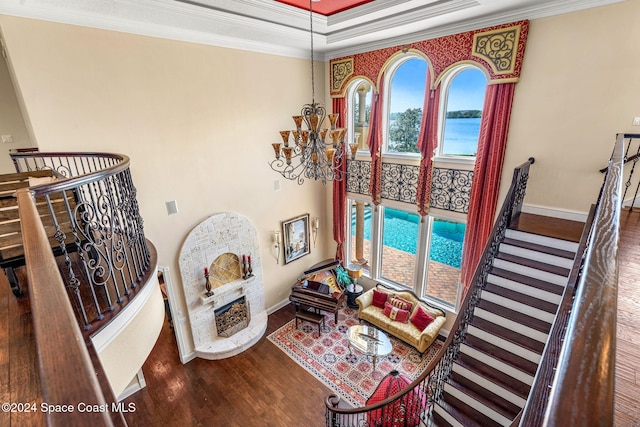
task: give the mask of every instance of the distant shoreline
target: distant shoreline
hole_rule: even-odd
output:
[[[460,110],[456,111],[451,111],[447,112],[446,117],[447,118],[481,118],[482,114],[482,110]]]

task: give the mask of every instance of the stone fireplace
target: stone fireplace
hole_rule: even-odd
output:
[[[181,249],[179,263],[196,355],[206,359],[219,359],[233,356],[249,348],[259,340],[266,330],[267,318],[265,307],[260,255],[256,228],[247,218],[234,213],[224,213],[211,216],[195,227],[188,235]],[[246,278],[242,259],[251,260],[252,276]],[[204,269],[208,269],[212,295],[206,295]]]

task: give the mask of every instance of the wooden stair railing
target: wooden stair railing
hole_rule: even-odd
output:
[[[559,358],[566,332],[567,326],[573,307],[575,292],[583,265],[584,257],[595,212],[595,205],[592,205],[581,236],[576,254],[575,261],[570,274],[569,279],[558,308],[555,321],[549,334],[546,346],[539,364],[539,368],[531,388],[526,405],[511,425],[511,427],[521,426],[542,426],[553,380],[555,376]]]
[[[29,287],[30,302],[38,352],[38,362],[42,386],[43,402],[49,405],[73,405],[73,411],[53,411],[46,414],[47,424],[53,426],[83,426],[90,425],[99,426],[126,425],[123,415],[111,409],[115,399],[109,389],[107,399],[100,386],[96,372],[75,317],[46,234],[31,194],[28,189],[20,189],[17,195],[20,212]],[[79,402],[107,410],[95,412],[79,412],[77,406]]]
[[[430,416],[433,402],[438,399],[442,391],[444,382],[450,373],[451,367],[459,352],[459,347],[463,340],[474,309],[478,302],[499,246],[509,225],[520,213],[525,194],[530,165],[536,160],[532,157],[524,163],[515,168],[511,184],[501,209],[474,274],[469,288],[460,307],[460,311],[442,348],[428,365],[423,373],[402,391],[373,405],[357,408],[339,408],[340,398],[333,394],[325,399],[327,427],[352,427],[364,425],[397,425],[385,421],[396,416],[403,408],[410,407],[419,412],[421,417]],[[414,401],[416,395],[426,396],[426,405],[418,404]],[[428,421],[422,417],[423,422]]]
[[[625,160],[625,134],[618,134],[606,175],[595,206],[592,224],[588,231],[588,239],[573,305],[555,369],[556,373],[552,383],[542,383],[539,387],[549,387],[551,391],[548,402],[543,405],[532,400],[523,411],[521,426],[572,425],[608,426],[613,425],[614,407],[614,376],[616,345],[618,265],[618,248],[620,220],[623,198],[623,171]]]

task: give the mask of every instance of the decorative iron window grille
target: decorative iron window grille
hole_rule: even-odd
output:
[[[438,168],[434,168],[431,188],[430,203],[430,207],[467,214],[468,213],[471,185],[474,171]]]

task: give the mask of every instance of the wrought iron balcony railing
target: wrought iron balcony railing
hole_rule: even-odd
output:
[[[129,158],[123,155],[102,153],[53,153],[31,152],[10,154],[18,172],[25,172],[52,169],[64,178],[31,187],[41,218],[53,247],[64,265],[61,270],[65,284],[82,329],[91,329],[93,325],[105,318],[105,314],[112,312],[137,288],[149,272],[151,253],[144,235],[143,225],[129,168]]]

